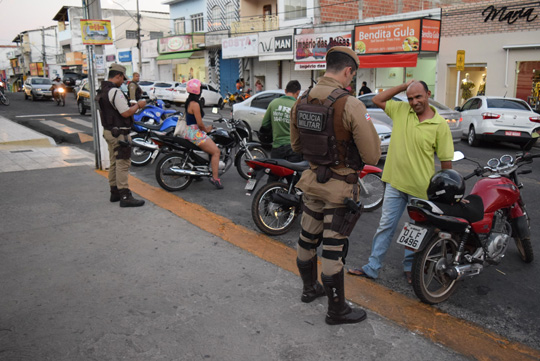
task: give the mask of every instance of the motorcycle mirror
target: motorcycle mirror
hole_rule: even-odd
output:
[[[464,154],[460,151],[455,151],[454,154],[454,159],[453,157],[452,161],[457,161],[461,160],[465,158]]]
[[[213,107],[212,109],[212,113],[214,114],[218,114],[219,110],[217,107]]]

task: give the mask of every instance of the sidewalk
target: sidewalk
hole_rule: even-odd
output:
[[[0,349],[0,360],[30,359],[41,360],[226,360],[462,360],[466,358],[368,311],[368,319],[357,325],[329,326],[324,323],[326,297],[307,305],[300,301],[301,283],[299,277],[187,222],[173,213],[149,201],[142,208],[122,209],[109,201],[107,180],[93,170],[93,163],[78,167],[66,161],[66,147],[27,147],[33,152],[13,153],[30,157],[47,149],[62,149],[49,157],[57,157],[59,168],[39,167],[33,170],[9,171],[0,162],[0,206],[3,211],[0,220]],[[85,153],[81,159],[92,159],[92,154]]]

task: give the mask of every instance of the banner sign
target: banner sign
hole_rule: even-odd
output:
[[[112,35],[111,24],[110,20],[97,20],[81,19],[80,22],[82,38],[83,45],[108,45],[113,44]]]
[[[168,37],[159,39],[158,50],[160,54],[172,53],[174,52],[189,51],[193,50],[193,43],[191,35],[180,35],[178,36]]]
[[[159,56],[158,49],[158,39],[154,39],[152,40],[142,41],[141,44],[141,53],[143,58],[155,58]]]
[[[222,55],[224,59],[251,57],[258,56],[258,34],[252,34],[244,36],[224,39],[222,41]]]
[[[114,62],[116,58],[116,56],[114,55],[106,55],[106,61],[109,62]]]
[[[259,33],[259,41],[258,48],[259,60],[263,61],[272,60],[293,60],[293,39],[292,30],[280,30],[278,31],[274,31]]]
[[[305,34],[295,35],[294,40],[294,50],[295,70],[307,70],[326,69],[325,57],[328,50],[335,46],[341,46],[352,47],[352,38],[351,33],[331,33],[329,34]]]
[[[354,51],[359,54],[377,54],[405,52],[433,51],[438,52],[439,48],[440,28],[440,20],[416,19],[411,20],[398,21],[365,25],[359,25],[354,27]]]
[[[132,60],[132,52],[130,51],[122,51],[118,52],[118,61],[121,62],[131,62]]]

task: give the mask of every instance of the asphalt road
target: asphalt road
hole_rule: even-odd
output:
[[[540,225],[540,211],[536,204],[540,198],[540,161],[528,167],[534,172],[522,176],[523,192],[531,218],[531,231],[534,251],[537,258],[532,264],[524,264],[519,258],[515,244],[511,243],[503,261],[498,265],[485,268],[483,273],[476,277],[464,280],[451,298],[435,307],[452,315],[477,324],[515,341],[540,349],[540,283],[536,280],[540,270],[540,247],[539,243]],[[91,121],[91,117],[78,115],[73,94],[68,94],[65,108],[58,107],[52,102],[26,102],[20,94],[9,94],[11,102],[10,107],[0,107],[0,114],[52,137],[59,143],[70,144],[89,151],[93,150]],[[257,230],[251,218],[251,198],[246,196],[243,189],[245,182],[238,174],[234,167],[221,177],[225,190],[216,190],[207,182],[193,182],[189,188],[176,194],[189,201],[197,203],[218,214],[227,217],[237,224]],[[347,266],[359,266],[364,265],[369,256],[372,238],[380,219],[380,209],[372,213],[363,214],[350,238],[350,245]],[[401,267],[402,251],[401,247],[393,246],[388,253],[385,266],[376,282],[412,298],[416,298],[412,289],[405,281]],[[471,148],[464,142],[456,143],[456,150],[460,150],[467,156],[485,164],[488,159],[506,154],[515,155],[519,150],[517,146],[502,144],[485,144],[481,147]],[[132,174],[152,185],[159,187],[154,174],[154,164],[139,168],[131,167]],[[300,229],[298,220],[295,226],[288,234],[275,238],[291,247],[295,247]],[[464,160],[454,164],[454,168],[462,174],[467,174],[476,166],[471,162]],[[467,190],[472,189],[475,179],[467,181]],[[533,148],[533,152],[540,152],[540,148]],[[226,116],[230,111],[226,110],[221,113]]]

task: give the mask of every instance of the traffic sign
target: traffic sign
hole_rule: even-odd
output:
[[[464,71],[465,65],[465,51],[463,50],[459,50],[457,51],[456,66],[458,71]]]

